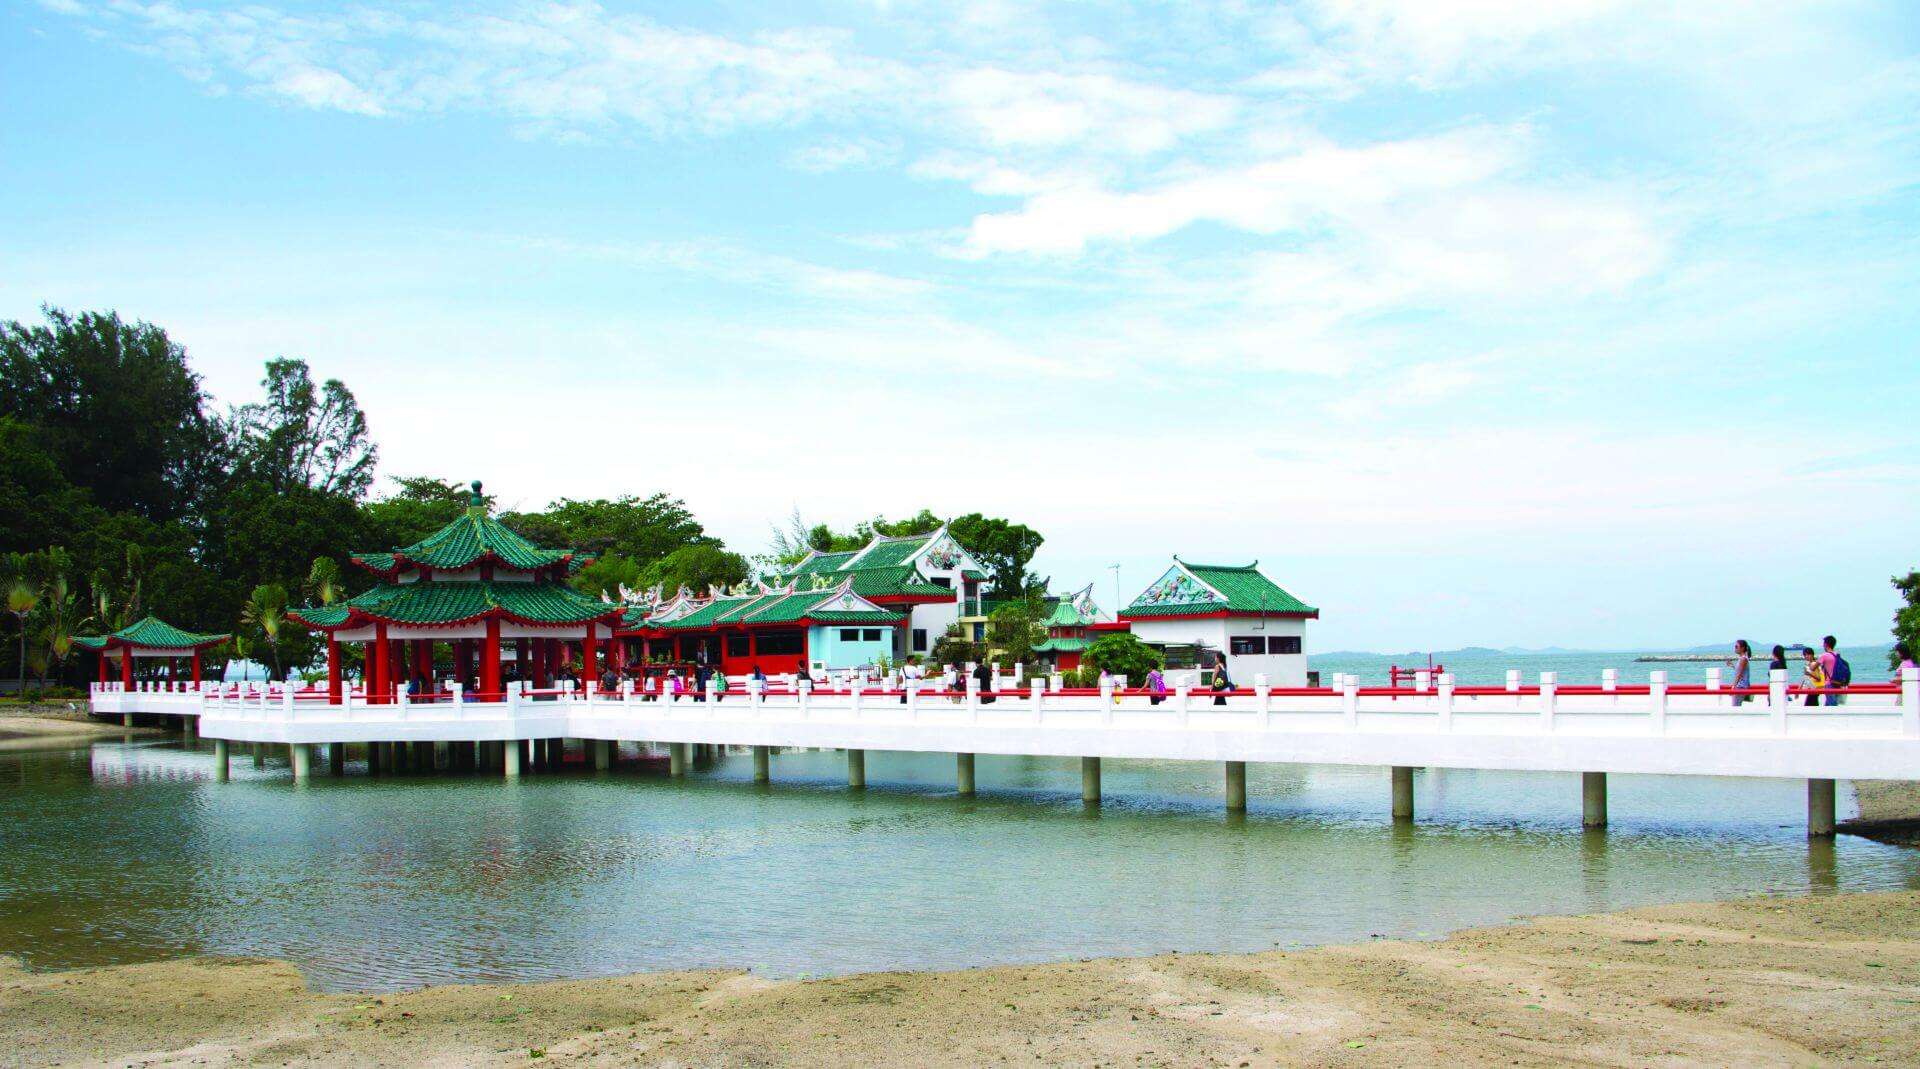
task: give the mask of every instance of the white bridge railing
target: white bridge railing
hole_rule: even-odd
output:
[[[1766,686],[1737,692],[1716,685],[1673,685],[1658,671],[1645,686],[1621,686],[1611,672],[1600,686],[1562,687],[1550,672],[1526,687],[1512,673],[1503,687],[1459,687],[1445,674],[1407,688],[1367,688],[1344,676],[1334,688],[1283,689],[1260,686],[1223,695],[1177,688],[1159,696],[1132,690],[1066,690],[1039,679],[1018,690],[956,691],[934,686],[798,688],[755,686],[693,696],[510,690],[493,701],[473,701],[459,691],[374,705],[355,693],[332,705],[323,689],[250,684],[167,690],[95,686],[95,712],[193,715],[206,737],[265,742],[477,741],[558,737],[888,750],[1770,776],[1920,779],[1920,673],[1908,671],[1900,682],[1807,694],[1776,672]]]

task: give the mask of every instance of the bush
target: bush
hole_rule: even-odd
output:
[[[1118,632],[1102,636],[1091,645],[1083,656],[1083,672],[1091,671],[1096,682],[1101,669],[1113,674],[1126,676],[1130,685],[1139,686],[1151,670],[1162,666],[1163,659],[1159,652],[1146,645],[1130,633]]]

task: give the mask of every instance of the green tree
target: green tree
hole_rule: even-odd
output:
[[[38,606],[41,598],[41,589],[36,576],[38,562],[34,555],[12,553],[7,556],[5,571],[7,610],[15,616],[19,633],[18,688],[24,691],[28,660],[27,646],[28,619]]]
[[[1103,635],[1089,646],[1082,658],[1083,665],[1127,677],[1130,683],[1137,685],[1144,680],[1150,671],[1163,665],[1164,659],[1161,654],[1128,632],[1116,632]]]
[[[1031,664],[1036,660],[1032,647],[1044,638],[1044,630],[1034,607],[1025,602],[1015,602],[998,607],[990,614],[987,624],[987,639],[995,657],[1007,664]]]
[[[351,391],[337,378],[316,386],[303,360],[280,358],[267,361],[262,385],[267,395],[264,401],[235,408],[230,423],[242,477],[258,480],[280,493],[297,487],[358,501],[371,485],[377,454],[364,415]]]
[[[646,568],[641,575],[641,586],[662,585],[669,593],[683,586],[696,593],[704,594],[709,586],[729,587],[746,581],[749,575],[749,564],[743,556],[725,550],[716,545],[700,544],[680,548]]]
[[[267,644],[272,658],[272,679],[282,678],[279,650],[282,631],[285,624],[288,596],[285,588],[275,583],[266,583],[254,588],[243,610],[242,623],[253,628]]]
[[[25,551],[72,541],[77,531],[97,521],[100,512],[88,492],[70,483],[55,457],[45,446],[42,430],[14,417],[0,417],[0,552]]]
[[[695,545],[719,546],[718,540],[708,536],[680,499],[657,493],[644,498],[629,495],[614,499],[575,500],[563,498],[541,513],[506,512],[500,516],[502,522],[529,539],[546,546],[574,548],[598,556],[617,554],[646,566],[658,562],[676,550]]]
[[[434,533],[463,514],[468,506],[471,491],[466,484],[424,476],[392,478],[398,488],[393,494],[361,505],[361,513],[368,541],[363,549],[384,551],[411,545]],[[491,508],[494,502],[493,495],[483,495],[483,501]]]
[[[68,485],[86,489],[95,504],[110,512],[129,510],[162,522],[188,517],[204,491],[216,485],[228,455],[219,422],[207,416],[200,378],[189,369],[185,352],[159,328],[146,323],[126,323],[112,312],[72,314],[47,306],[44,325],[0,322],[0,417],[34,427],[39,450],[53,459]]]
[[[928,655],[933,663],[943,665],[955,665],[964,668],[966,664],[983,662],[988,659],[984,646],[971,640],[962,624],[955,622],[949,626],[935,642]]]
[[[996,598],[1009,599],[1035,596],[1045,591],[1046,583],[1026,567],[1045,540],[1039,533],[1026,526],[1003,519],[986,517],[979,513],[971,513],[952,520],[948,527],[954,537],[988,572]]]
[[[642,566],[630,559],[616,554],[610,554],[596,560],[582,569],[571,578],[572,585],[581,592],[615,601],[621,600],[621,587],[636,591],[644,587]]]
[[[1911,653],[1920,656],[1920,571],[1910,571],[1905,577],[1894,576],[1891,583],[1901,595],[1903,603],[1894,616],[1892,634],[1896,643],[1904,644]],[[1889,667],[1896,669],[1900,666],[1897,653],[1889,653]]]
[[[315,558],[309,570],[306,585],[307,595],[320,605],[332,605],[344,596],[339,565],[331,556],[321,556]]]

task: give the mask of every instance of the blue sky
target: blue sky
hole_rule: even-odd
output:
[[[1049,537],[1036,568],[1111,602],[1113,562],[1129,598],[1169,557],[1261,564],[1324,613],[1311,646],[1397,650],[1469,644],[1597,646],[1883,636],[1894,604],[1886,578],[1920,564],[1915,328],[1920,324],[1920,16],[1906,4],[1665,5],[1626,0],[1161,4],[828,2],[768,6],[357,3],[349,6],[50,0],[0,10],[8,60],[0,68],[0,316],[31,317],[43,301],[154,320],[187,345],[220,399],[243,400],[268,356],[295,355],[352,385],[370,414],[387,473],[482,477],[511,504],[662,489],[681,496],[734,547],[753,553],[791,510],[843,526],[872,513],[987,511],[1030,523]]]

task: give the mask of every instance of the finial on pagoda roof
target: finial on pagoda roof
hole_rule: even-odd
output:
[[[474,479],[470,485],[471,491],[467,510],[469,515],[482,516],[486,514],[485,500],[482,494],[482,480]]]

